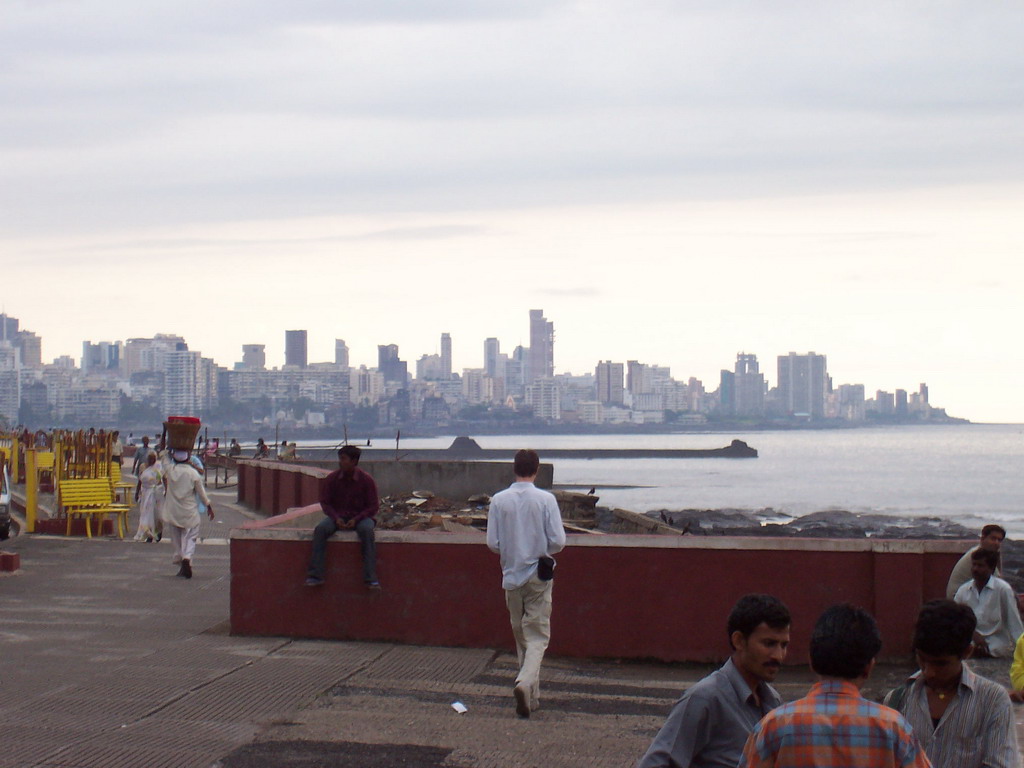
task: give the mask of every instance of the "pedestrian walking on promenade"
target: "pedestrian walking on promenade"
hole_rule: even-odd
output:
[[[174,551],[173,563],[181,565],[177,576],[188,579],[192,577],[192,565],[201,521],[198,504],[198,499],[205,503],[208,519],[214,520],[214,510],[208,497],[200,474],[190,463],[190,450],[175,450],[163,454],[162,466],[166,493],[162,510],[164,524],[169,528]]]
[[[488,513],[487,546],[500,555],[502,582],[520,667],[513,690],[517,715],[527,719],[540,704],[540,667],[549,642],[554,568],[552,556],[565,546],[566,536],[557,502],[551,493],[538,489],[534,484],[541,464],[536,451],[523,449],[516,453],[513,466],[515,481],[509,488],[496,494],[492,499]]]
[[[135,500],[139,508],[139,525],[134,538],[136,542],[144,540],[148,543],[152,542],[157,534],[157,508],[163,494],[163,476],[161,468],[157,464],[157,458],[155,453],[149,452],[146,459],[146,467],[139,476],[135,494]]]

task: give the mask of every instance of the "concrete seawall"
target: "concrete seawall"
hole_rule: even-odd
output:
[[[748,592],[769,592],[785,600],[794,617],[790,662],[805,663],[810,630],[820,612],[835,602],[849,601],[869,609],[878,620],[885,642],[883,657],[907,657],[916,611],[924,601],[943,596],[948,575],[957,559],[974,542],[942,540],[908,541],[865,539],[848,540],[706,537],[659,535],[570,535],[567,549],[558,557],[551,652],[565,656],[652,659],[671,661],[717,661],[729,654],[724,622],[736,598]],[[337,533],[328,544],[327,585],[313,589],[303,586],[313,521],[296,512],[237,527],[231,534],[231,627],[233,634],[367,640],[464,647],[511,647],[497,556],[487,550],[482,533],[379,532],[377,539],[382,594],[367,591],[361,583],[359,548],[355,533]],[[240,467],[239,500],[247,491],[259,501],[295,499],[294,507],[314,500],[320,471],[262,462]]]

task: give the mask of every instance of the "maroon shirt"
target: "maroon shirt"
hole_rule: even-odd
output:
[[[351,477],[346,477],[340,469],[333,472],[321,483],[320,502],[323,512],[337,522],[346,521],[358,522],[367,518],[374,519],[378,511],[379,501],[376,484],[371,475],[356,467]]]

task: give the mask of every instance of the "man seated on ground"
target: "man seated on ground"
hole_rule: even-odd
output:
[[[665,723],[636,768],[735,768],[745,741],[754,726],[767,712],[781,704],[781,698],[769,683],[775,679],[787,652],[791,619],[787,608],[776,597],[752,593],[739,599],[728,616],[727,629],[732,655],[722,667],[687,690],[674,706]]]
[[[999,553],[1006,534],[1005,529],[998,524],[988,524],[982,528],[979,545],[969,550],[960,559],[954,567],[947,584],[946,593],[947,599],[954,600],[957,590],[964,584],[971,580],[971,555],[980,548],[990,550]],[[995,576],[1002,576],[998,561],[995,571]]]
[[[897,711],[862,697],[860,691],[873,670],[882,642],[876,622],[870,614],[852,604],[830,606],[817,621],[810,642],[811,667],[819,678],[806,697],[781,706],[766,715],[747,740],[738,768],[767,768],[772,765],[790,768],[848,768],[929,767],[930,763],[907,721]]]
[[[994,551],[978,548],[971,555],[972,580],[959,588],[955,596],[955,602],[969,606],[973,610],[977,621],[977,627],[974,633],[975,656],[1007,657],[1012,655],[1018,639],[1024,632],[1024,624],[1021,619],[1013,589],[1007,582],[994,575],[998,556]]]
[[[909,680],[886,695],[885,704],[899,710],[911,725],[935,768],[1020,768],[1013,710],[1010,698],[1001,685],[975,674],[963,663],[971,654],[976,621],[973,611],[968,606],[945,600],[935,600],[923,606],[916,622],[913,645],[919,669]]]

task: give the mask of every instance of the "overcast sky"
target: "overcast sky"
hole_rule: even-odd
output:
[[[773,385],[776,356],[790,351],[826,353],[834,383],[864,383],[870,393],[929,382],[933,403],[973,420],[1024,422],[1020,320],[1024,205],[1024,4],[954,2],[709,2],[424,0],[394,1],[6,0],[0,20],[0,294],[4,309],[42,337],[44,358],[81,354],[81,343],[175,332],[223,366],[240,360],[242,343],[266,343],[269,365],[282,364],[285,329],[308,328],[311,361],[333,359],[334,338],[347,339],[355,364],[376,365],[376,344],[397,343],[406,361],[438,350],[441,331],[452,333],[456,368],[482,366],[484,338],[498,336],[504,352],[528,341],[528,309],[541,307],[556,327],[555,371],[584,373],[602,359],[668,365],[676,378],[700,377],[711,390],[739,351],[756,353]]]

